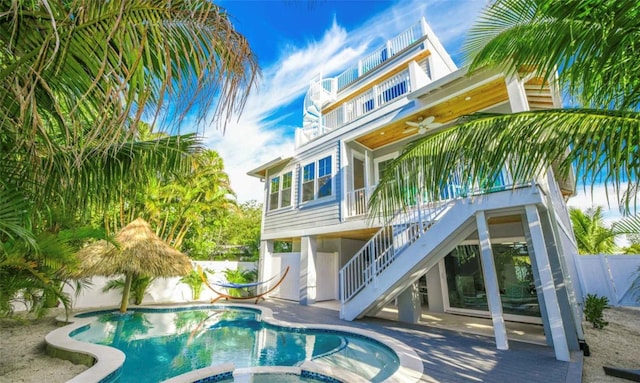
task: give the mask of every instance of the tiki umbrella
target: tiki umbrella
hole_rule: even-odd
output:
[[[87,246],[80,250],[77,255],[80,261],[80,275],[85,276],[103,275],[104,276],[125,275],[125,283],[120,312],[126,312],[132,280],[135,275],[146,275],[156,277],[164,277],[185,275],[192,270],[190,259],[185,255],[170,246],[155,234],[148,223],[141,218],[137,218],[118,233],[115,238],[120,246],[118,247],[108,242],[102,240]]]

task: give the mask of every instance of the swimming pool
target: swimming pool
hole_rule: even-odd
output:
[[[320,366],[331,376],[340,375],[340,370],[347,375],[357,374],[362,379],[373,382],[392,381],[408,381],[397,377],[407,373],[407,368],[402,366],[400,354],[406,359],[406,350],[396,344],[390,346],[371,338],[378,335],[364,331],[332,326],[316,325],[309,327],[279,322],[272,319],[269,310],[241,306],[208,306],[195,307],[155,308],[138,308],[130,315],[122,316],[108,312],[97,312],[80,315],[77,319],[83,323],[67,333],[73,342],[114,347],[122,351],[126,356],[118,374],[120,383],[158,382],[192,371],[232,363],[233,369],[249,371],[253,368],[278,367]],[[311,377],[299,376],[292,381],[319,381]],[[260,381],[277,381],[265,374]]]

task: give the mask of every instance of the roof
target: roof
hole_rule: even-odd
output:
[[[271,168],[276,166],[285,164],[289,162],[293,157],[278,157],[254,169],[247,172],[247,175],[259,178],[265,178],[267,170]]]

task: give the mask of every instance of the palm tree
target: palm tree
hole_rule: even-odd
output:
[[[554,172],[560,179],[566,176],[576,167],[582,183],[593,185],[596,181],[592,174],[603,173],[607,185],[613,187],[617,196],[622,194],[625,182],[635,185],[640,184],[640,115],[637,110],[640,103],[640,57],[637,51],[637,42],[640,38],[640,3],[634,0],[608,1],[496,0],[489,5],[469,32],[465,47],[471,71],[488,67],[496,67],[516,76],[523,71],[555,81],[579,108],[522,112],[504,115],[494,114],[478,114],[462,118],[454,128],[425,137],[410,145],[388,168],[372,197],[372,211],[381,214],[391,214],[406,205],[403,190],[425,189],[432,197],[439,195],[439,189],[446,185],[451,174],[462,169],[462,178],[480,184],[500,173],[505,164],[516,181],[527,182],[554,164]],[[629,205],[630,199],[626,197],[624,204]]]
[[[144,131],[143,118],[158,130],[176,135],[187,113],[195,125],[214,123],[223,130],[232,115],[241,111],[258,72],[257,61],[244,38],[234,28],[224,10],[208,1],[119,0],[19,1],[0,0],[3,11],[0,15],[0,175],[0,246],[11,240],[19,240],[31,248],[19,269],[29,273],[34,264],[42,266],[41,253],[34,235],[46,226],[51,206],[58,205],[86,221],[90,212],[100,212],[112,203],[132,194],[151,177],[188,168],[186,156],[200,148],[196,135],[164,136],[141,141]],[[0,273],[10,270],[14,257],[5,246],[0,247]],[[49,278],[43,274],[39,280],[46,284]],[[33,274],[43,271],[36,265]]]
[[[135,143],[139,124],[143,117],[157,127],[176,132],[187,113],[198,123],[218,123],[222,130],[232,114],[240,111],[257,72],[257,63],[245,39],[235,31],[225,11],[206,0],[174,1],[122,0],[118,1],[82,0],[63,2],[36,1],[18,2],[3,0],[3,13],[0,19],[0,44],[3,66],[0,76],[0,190],[3,202],[28,186],[31,201],[44,202],[52,195],[63,194],[65,202],[84,206],[84,195],[108,198],[114,194],[94,193],[103,188],[115,193],[114,183],[120,177],[134,178],[137,173],[129,171],[114,173],[114,167],[132,168],[144,159],[156,160],[156,165],[174,165],[163,155],[178,144],[177,138],[156,139],[145,145]],[[146,153],[157,152],[157,156],[138,156],[143,149]],[[193,138],[184,137],[181,142],[193,142]]]
[[[569,210],[571,220],[578,248],[579,254],[612,254],[615,249],[615,244],[614,240],[615,234],[611,229],[605,226],[602,211],[602,207],[598,207],[589,209],[585,212],[579,209],[573,208]]]

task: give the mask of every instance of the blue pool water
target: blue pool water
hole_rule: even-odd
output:
[[[98,313],[91,324],[75,331],[70,335],[77,340],[111,346],[121,350],[127,355],[118,383],[158,382],[200,368],[231,362],[237,368],[259,366],[296,366],[307,360],[321,361],[360,375],[373,382],[378,382],[387,378],[397,370],[399,363],[397,356],[389,348],[374,340],[347,332],[280,327],[260,321],[260,311],[241,308],[206,308],[208,309],[158,310],[144,309],[125,316],[108,313]]]

